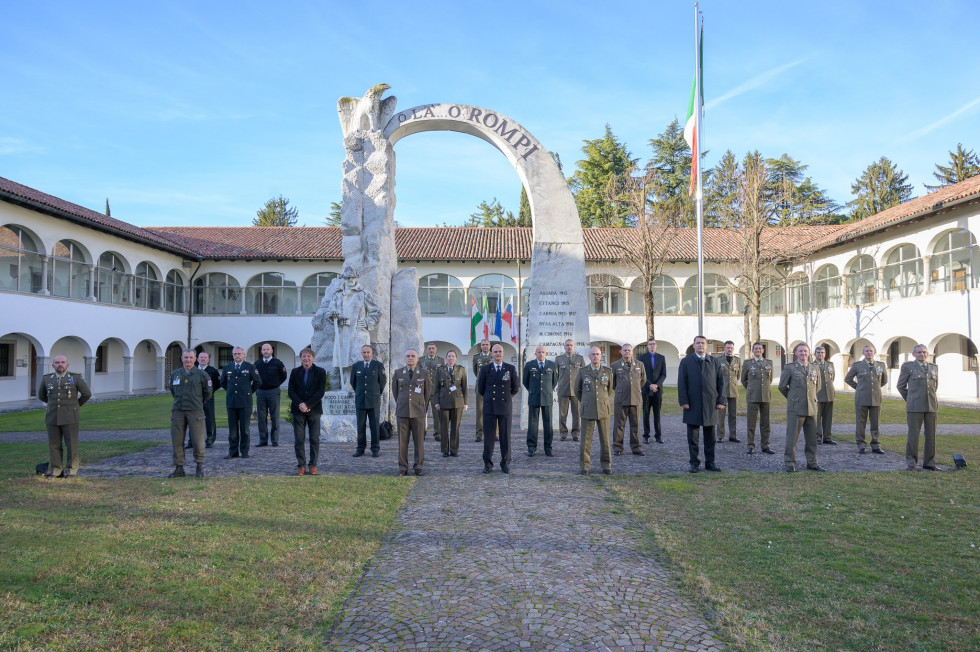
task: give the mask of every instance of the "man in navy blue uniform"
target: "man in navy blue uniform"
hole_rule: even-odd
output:
[[[261,378],[252,364],[245,361],[245,350],[241,347],[235,347],[232,353],[234,361],[223,368],[221,378],[221,387],[226,390],[226,407],[228,415],[229,443],[229,452],[225,459],[241,457],[248,458],[250,441],[249,427],[252,407],[252,395],[261,384]]]
[[[707,339],[702,335],[697,335],[693,344],[694,352],[682,359],[678,372],[678,399],[683,411],[683,421],[686,425],[690,458],[690,473],[697,473],[700,467],[698,438],[700,429],[703,428],[704,434],[705,469],[709,471],[721,471],[714,463],[715,438],[714,428],[718,418],[718,410],[724,408],[725,377],[721,369],[721,363],[717,358],[707,355]]]
[[[663,444],[661,424],[661,413],[663,390],[663,383],[666,378],[666,364],[664,356],[656,352],[657,343],[652,336],[647,343],[647,351],[637,357],[637,361],[643,364],[646,375],[646,381],[643,386],[642,394],[643,398],[643,431],[644,443],[649,443],[650,433],[650,422],[649,417],[652,409],[654,420],[655,441]]]
[[[287,378],[287,371],[283,362],[273,356],[273,348],[268,342],[261,345],[261,358],[255,362],[255,367],[261,379],[261,385],[256,393],[257,405],[257,417],[259,433],[259,442],[258,447],[267,446],[271,442],[273,446],[279,446],[279,415],[281,395],[280,387]],[[271,429],[267,423],[267,419],[271,421]]]
[[[326,371],[314,364],[315,355],[311,348],[304,348],[300,355],[302,365],[292,370],[288,384],[288,393],[291,400],[291,410],[298,470],[298,475],[304,475],[306,471],[306,461],[305,438],[308,430],[309,436],[309,465],[308,470],[310,475],[317,475],[320,434],[320,418],[322,414],[322,400],[325,392],[326,378]]]
[[[543,421],[544,441],[544,449],[546,456],[552,456],[553,431],[552,416],[552,406],[554,402],[554,391],[558,378],[558,371],[554,362],[546,359],[546,347],[537,345],[535,352],[535,359],[526,363],[523,372],[522,384],[527,391],[527,397],[529,412],[527,436],[528,456],[533,456],[537,450],[539,417]]]
[[[362,360],[352,365],[350,381],[355,393],[355,404],[357,424],[357,443],[354,457],[363,456],[367,445],[366,426],[369,421],[371,434],[371,449],[372,457],[378,457],[380,449],[379,438],[379,415],[381,404],[381,399],[387,380],[383,363],[373,360],[373,348],[366,344],[361,347]]]
[[[483,396],[484,442],[483,460],[485,465],[483,473],[490,473],[493,465],[492,460],[496,437],[500,441],[501,469],[504,473],[509,473],[510,453],[510,436],[512,416],[512,397],[520,391],[520,379],[514,366],[503,362],[503,349],[501,344],[494,344],[491,350],[492,362],[481,369],[477,385],[478,392]]]

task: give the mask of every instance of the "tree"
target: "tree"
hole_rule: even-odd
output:
[[[857,197],[848,204],[852,207],[851,218],[855,221],[864,219],[912,198],[912,186],[907,183],[909,177],[900,170],[886,157],[882,156],[879,160],[870,164],[859,178],[852,185],[852,193]]]
[[[784,153],[779,159],[767,158],[768,180],[774,191],[780,198],[777,223],[782,226],[796,225],[805,222],[815,224],[824,223],[839,206],[826,195],[825,191],[816,186],[810,177],[805,177],[804,173],[808,167]]]
[[[623,205],[617,205],[617,197],[624,191],[627,180],[627,171],[633,169],[636,163],[624,145],[617,140],[607,123],[603,138],[585,141],[582,150],[586,158],[577,162],[577,170],[568,181],[574,195],[579,217],[583,226],[618,227],[631,225],[629,208]]]
[[[106,198],[105,209],[105,214],[107,217],[111,217],[111,213],[109,201],[108,197]]]
[[[533,224],[532,219],[531,210],[526,189],[522,184],[518,217],[518,221],[529,226]]]
[[[331,202],[330,208],[330,212],[324,221],[327,226],[336,226],[338,227],[342,225],[342,203],[335,202]]]
[[[689,194],[691,167],[691,150],[684,138],[684,131],[676,117],[661,134],[650,140],[649,144],[653,150],[653,155],[647,166],[648,171],[653,170],[657,172],[657,182],[651,190],[652,194],[650,200],[658,205],[658,211],[665,214],[673,214],[679,223],[696,226],[696,206],[693,197]]]
[[[932,173],[940,183],[934,186],[924,184],[929,191],[934,191],[959,182],[980,174],[980,157],[972,150],[964,150],[962,144],[958,142],[956,152],[950,151],[950,158],[948,167],[936,164],[937,171]]]
[[[269,199],[261,209],[256,212],[257,217],[253,219],[253,226],[295,226],[298,219],[298,209],[289,206],[289,200],[280,195],[280,196]]]
[[[525,224],[511,212],[503,209],[499,201],[495,197],[489,204],[485,201],[481,201],[477,208],[477,211],[470,215],[470,220],[463,226],[476,227],[502,227],[531,226],[530,216]]]

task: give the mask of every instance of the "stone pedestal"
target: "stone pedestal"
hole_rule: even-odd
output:
[[[349,442],[356,442],[356,414],[354,404],[354,393],[350,391],[330,391],[325,394],[322,400],[321,433],[321,440],[328,443]]]

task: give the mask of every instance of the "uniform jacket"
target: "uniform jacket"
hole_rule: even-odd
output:
[[[820,371],[821,381],[818,393],[818,402],[831,402],[835,401],[836,391],[834,386],[835,372],[834,364],[826,359],[823,363],[815,362]]]
[[[283,362],[272,356],[267,364],[261,357],[253,364],[260,377],[261,381],[259,389],[267,390],[278,389],[287,378],[287,371]]]
[[[483,398],[483,411],[485,415],[503,415],[508,416],[512,414],[512,397],[520,391],[520,380],[514,366],[507,363],[502,363],[500,372],[495,371],[495,366],[491,363],[481,369],[477,388]]]
[[[377,360],[372,359],[368,364],[362,360],[353,364],[350,376],[350,382],[355,394],[355,409],[369,409],[380,408],[382,394],[387,382],[387,378],[384,365]]]
[[[481,352],[477,352],[473,357],[471,362],[474,378],[478,378],[482,367],[492,362],[492,357],[489,353],[485,354]]]
[[[757,360],[753,355],[752,359],[742,362],[740,380],[742,386],[746,388],[746,403],[767,403],[771,401],[772,361],[768,359]]]
[[[644,365],[637,360],[633,360],[628,367],[624,359],[620,359],[611,365],[613,376],[614,406],[643,406],[643,388],[648,385]]]
[[[580,368],[575,379],[575,395],[580,402],[580,410],[581,418],[600,421],[609,419],[611,412],[613,392],[613,373],[610,367],[602,365],[597,369],[590,364]]]
[[[855,406],[880,406],[882,399],[881,387],[887,382],[887,378],[884,364],[877,361],[869,362],[863,358],[851,366],[844,379],[845,383],[855,389]]]
[[[432,379],[427,370],[418,365],[410,377],[410,372],[407,366],[396,370],[393,375],[391,390],[396,402],[396,418],[424,418],[433,389]]]
[[[467,403],[467,374],[465,368],[459,365],[454,365],[451,369],[447,364],[439,369],[436,373],[436,378],[434,390],[435,394],[433,401],[439,405],[441,409],[462,409]]]
[[[726,381],[726,390],[723,396],[727,398],[737,398],[741,371],[741,359],[737,356],[733,355],[730,364],[727,360],[727,356],[723,353],[716,356],[721,364],[721,369]]]
[[[909,361],[902,364],[897,383],[897,389],[906,403],[907,412],[938,412],[937,390],[938,380],[938,366],[931,363],[921,364],[917,361]]]
[[[534,359],[526,363],[524,367],[522,383],[527,392],[528,406],[551,406],[554,401],[554,389],[558,383],[559,373],[555,363],[549,360],[543,361],[544,369],[540,371],[538,359]]]
[[[714,426],[717,422],[717,406],[723,399],[725,380],[718,358],[706,355],[702,364],[695,353],[691,353],[680,361],[678,372],[678,399],[680,405],[690,405],[683,412],[683,423],[691,425],[706,426]]]
[[[221,373],[214,367],[209,365],[202,369],[208,376],[211,380],[213,392],[211,397],[213,401],[214,395],[213,394],[220,387],[221,379]]]
[[[783,367],[777,388],[787,398],[787,414],[799,416],[816,416],[817,412],[818,392],[820,385],[820,372],[819,367],[816,363],[800,364],[795,361]]]
[[[665,357],[659,353],[654,353],[646,352],[637,356],[636,360],[644,365],[646,380],[643,387],[643,395],[650,395],[649,384],[655,384],[658,386],[658,393],[662,393],[663,384],[666,378],[666,364]]]
[[[195,365],[189,372],[182,367],[175,370],[171,374],[169,387],[174,399],[172,411],[203,411],[204,405],[213,395],[213,388],[210,377]]]
[[[570,356],[563,354],[556,357],[554,361],[558,372],[558,378],[556,386],[559,397],[575,396],[574,385],[579,370],[587,364],[582,355],[578,354],[573,354]]]
[[[226,390],[226,408],[252,408],[252,394],[261,386],[261,379],[255,367],[247,361],[243,361],[239,370],[236,371],[236,362],[229,363],[222,369],[221,387]]]
[[[436,370],[445,366],[445,359],[437,355],[431,357],[424,355],[419,358],[417,366],[427,371],[434,382],[435,382],[435,374]]]
[[[56,373],[50,373],[43,376],[36,397],[41,401],[46,403],[45,423],[49,426],[57,426],[80,423],[79,408],[92,396],[92,392],[81,374],[68,371],[60,380]]]
[[[326,382],[326,372],[324,368],[312,364],[309,370],[308,379],[304,385],[304,372],[306,371],[302,365],[293,369],[290,373],[288,383],[288,394],[291,400],[291,413],[295,415],[301,414],[299,407],[300,403],[305,403],[311,412],[318,416],[322,414],[322,400],[325,392]]]

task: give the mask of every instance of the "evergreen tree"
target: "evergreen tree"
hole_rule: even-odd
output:
[[[518,216],[518,221],[523,225],[531,226],[533,224],[532,220],[531,209],[526,189],[522,184],[522,189],[520,199],[520,204]]]
[[[696,206],[693,198],[689,194],[691,167],[691,150],[684,138],[684,132],[676,117],[661,134],[649,141],[654,154],[646,166],[648,172],[655,171],[658,183],[653,186],[649,201],[658,214],[671,215],[679,220],[679,225],[694,226],[696,221]]]
[[[335,202],[331,202],[330,212],[324,221],[327,226],[336,226],[338,227],[342,225],[342,203]]]
[[[111,217],[111,213],[109,201],[108,197],[106,198],[105,209],[105,214],[107,217]]]
[[[857,197],[848,204],[852,207],[851,217],[854,221],[864,219],[912,198],[912,186],[908,183],[908,176],[886,157],[882,156],[879,160],[870,164],[863,173],[852,185],[852,193]]]
[[[514,216],[513,212],[503,209],[499,201],[495,197],[491,202],[481,201],[477,208],[477,211],[470,215],[470,219],[463,225],[470,227],[504,227],[531,226],[530,217],[528,217],[527,223],[522,223],[520,218]]]
[[[256,212],[257,217],[253,219],[253,226],[285,226],[290,227],[296,225],[298,218],[298,209],[289,206],[289,200],[280,195],[280,196],[269,199],[261,209]]]
[[[964,150],[962,144],[958,142],[956,152],[950,151],[950,158],[948,167],[936,164],[937,171],[932,174],[939,181],[939,185],[933,185],[924,184],[929,191],[934,191],[959,182],[980,174],[980,157],[972,150]]]
[[[810,178],[803,175],[808,167],[784,153],[781,157],[775,159],[771,158],[766,161],[768,169],[768,180],[774,200],[778,203],[778,225],[785,226],[804,223],[822,223],[838,206]]]
[[[585,141],[582,150],[586,158],[577,162],[577,170],[568,181],[574,195],[580,219],[583,226],[621,227],[632,225],[629,207],[621,202],[617,204],[616,197],[625,191],[628,173],[636,164],[624,144],[619,142],[607,123],[603,138]]]

